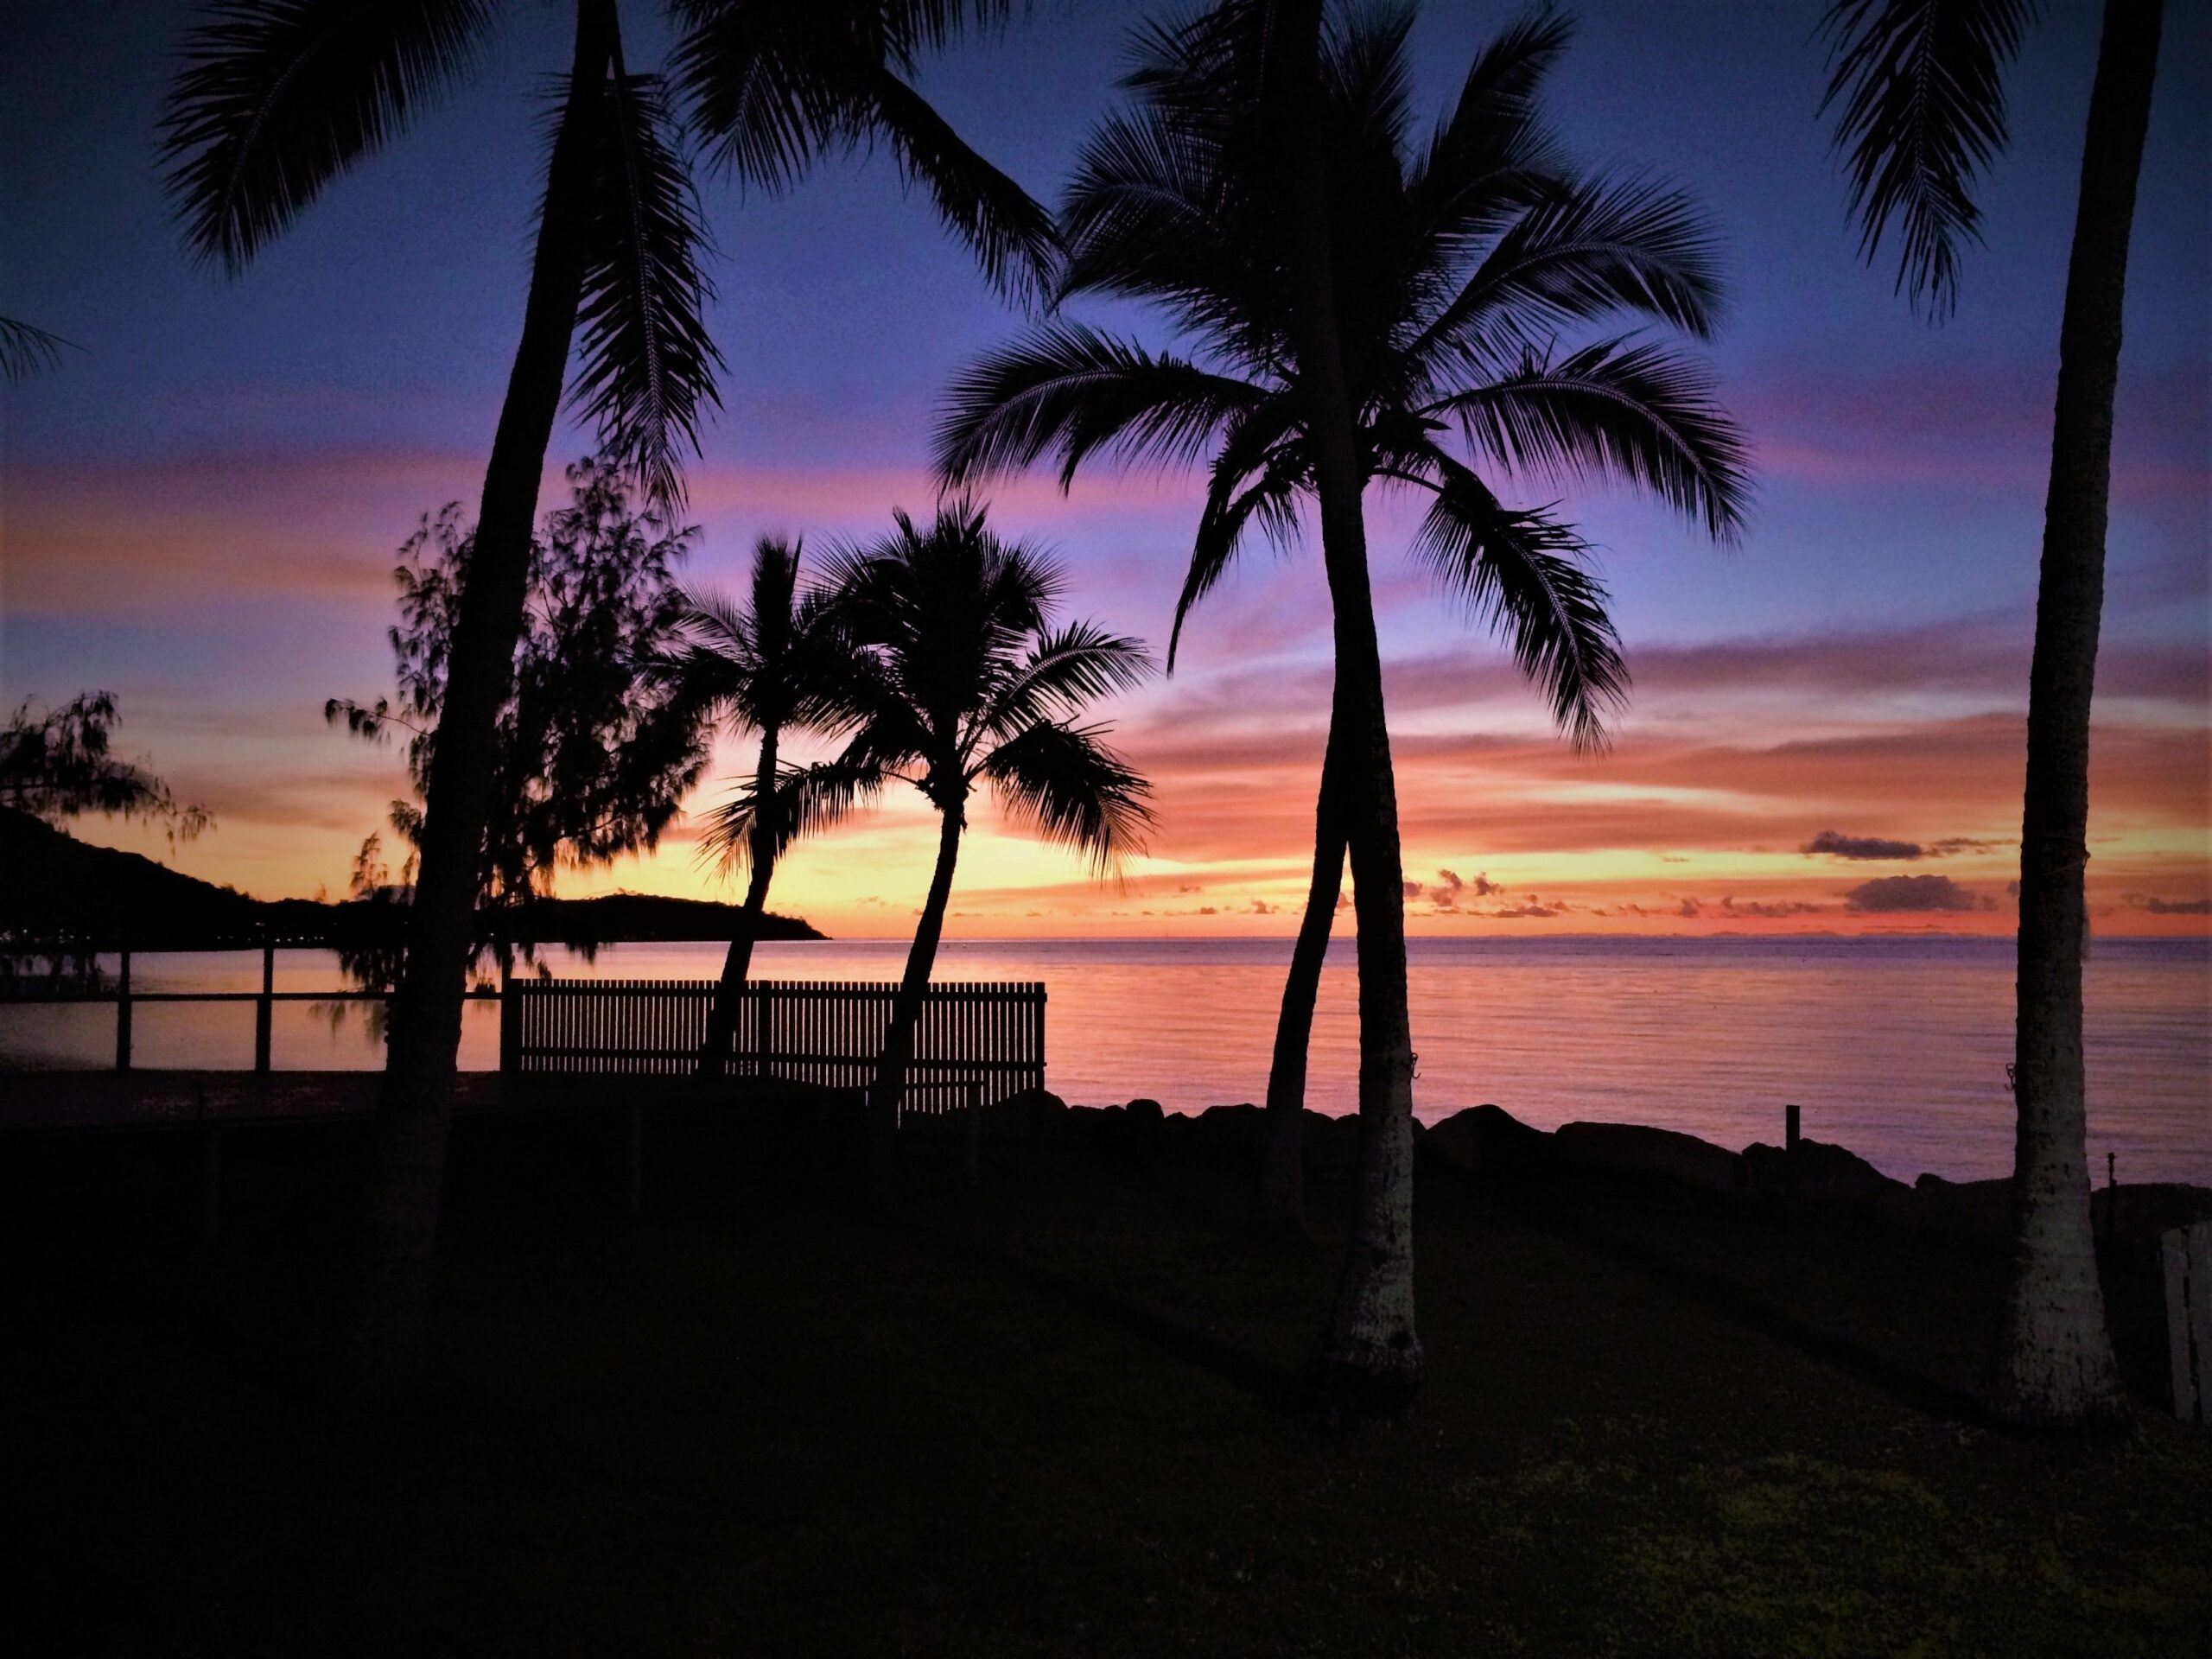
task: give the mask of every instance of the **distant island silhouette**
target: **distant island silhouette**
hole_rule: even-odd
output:
[[[184,950],[257,944],[270,938],[295,946],[358,947],[393,938],[404,908],[369,900],[257,899],[235,889],[193,878],[140,855],[87,844],[27,813],[0,808],[0,861],[12,874],[0,897],[0,951],[31,955],[48,946]],[[617,943],[726,942],[743,920],[741,905],[643,894],[619,893],[587,899],[547,899],[478,918],[480,936],[525,944],[589,947]],[[766,913],[759,938],[771,941],[818,940],[828,937],[803,919]]]

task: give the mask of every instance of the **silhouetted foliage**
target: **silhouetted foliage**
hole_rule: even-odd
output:
[[[0,316],[0,379],[11,384],[22,381],[59,365],[61,347],[68,342],[44,329],[17,320]]]
[[[1902,235],[1896,287],[1936,321],[1952,314],[1958,296],[1960,244],[1980,238],[1980,209],[1970,192],[1975,175],[2008,141],[2008,125],[2002,71],[2017,53],[2036,11],[2032,0],[1841,0],[1828,12],[1826,26],[1833,44],[1830,83],[1821,110],[1839,106],[1834,144],[1846,156],[1853,214],[1861,224],[1861,254],[1870,264],[1878,257],[1885,232],[1896,223]]]
[[[969,30],[995,31],[1015,10],[1009,0],[677,0],[673,9],[686,31],[674,57],[676,78],[714,162],[748,185],[777,193],[793,185],[823,154],[881,143],[890,149],[903,176],[926,188],[943,222],[967,245],[995,285],[1014,294],[1039,294],[1048,287],[1058,249],[1051,216],[1017,184],[970,149],[912,86],[921,60]]]
[[[213,822],[205,806],[178,803],[168,784],[141,764],[123,760],[112,752],[113,731],[120,722],[115,696],[105,690],[92,690],[58,707],[44,707],[29,700],[17,707],[0,736],[0,804],[54,823],[90,814],[148,820],[162,827],[171,842],[193,838]]]
[[[493,804],[479,862],[479,906],[494,911],[546,895],[558,869],[607,863],[626,853],[652,847],[703,770],[708,753],[701,701],[656,671],[677,639],[687,606],[675,573],[697,531],[671,531],[655,512],[633,510],[614,471],[588,459],[568,469],[572,503],[548,515],[532,548],[524,624],[516,646],[511,693],[499,713]],[[411,848],[422,835],[422,798],[434,752],[460,595],[474,538],[451,503],[404,543],[396,574],[401,620],[391,631],[398,695],[368,704],[332,698],[325,717],[371,741],[403,730],[416,799],[393,803],[391,825]],[[353,873],[357,898],[390,888],[373,836]],[[411,853],[401,882],[411,879]]]

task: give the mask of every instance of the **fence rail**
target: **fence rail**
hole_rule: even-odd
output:
[[[501,1071],[522,1074],[684,1076],[702,1069],[717,985],[714,981],[517,981],[510,987],[502,1008]],[[1046,989],[1041,982],[937,984],[928,988],[918,1021],[903,1110],[928,1116],[978,1100],[986,1104],[1044,1084]],[[728,1051],[721,1058],[724,1076],[775,1078],[858,1090],[870,1083],[898,991],[893,983],[753,981],[731,1013]]]
[[[717,982],[508,979],[496,990],[480,987],[470,997],[500,1001],[499,1071],[520,1075],[692,1076],[702,1071]],[[976,1102],[987,1104],[1044,1084],[1046,987],[1031,982],[934,984],[926,992],[917,1025],[903,1110],[929,1116]],[[731,1012],[729,1043],[718,1068],[726,1077],[766,1077],[859,1090],[870,1084],[897,994],[895,983],[753,981]],[[387,1000],[383,990],[276,990],[273,946],[264,950],[258,991],[133,990],[130,952],[122,952],[113,988],[82,991],[32,986],[10,988],[0,1002],[114,1005],[116,1011],[115,1070],[133,1068],[133,1008],[154,1003],[249,1003],[256,1009],[255,1072],[269,1072],[275,1004]]]

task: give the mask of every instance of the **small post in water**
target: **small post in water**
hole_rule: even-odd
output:
[[[1801,1139],[1802,1119],[1801,1108],[1797,1103],[1785,1104],[1785,1154],[1784,1182],[1785,1217],[1788,1224],[1794,1226],[1797,1211],[1798,1154]]]

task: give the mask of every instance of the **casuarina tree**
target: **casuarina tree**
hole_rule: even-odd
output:
[[[688,613],[677,569],[698,535],[632,506],[618,474],[589,459],[568,468],[570,503],[548,514],[531,549],[525,602],[506,696],[496,715],[489,807],[476,867],[477,944],[511,959],[513,941],[533,933],[518,912],[549,893],[560,870],[595,867],[655,846],[704,770],[708,756],[703,702],[660,671]],[[478,539],[454,502],[425,521],[402,547],[396,572],[400,619],[390,632],[398,693],[368,702],[332,698],[325,717],[372,741],[402,732],[414,798],[393,803],[390,823],[417,865],[426,823],[423,807],[441,736],[454,636]]]
[[[2082,999],[2091,710],[2101,619],[2113,422],[2130,238],[2162,28],[2163,0],[2107,0],[2089,105],[2058,345],[2059,367],[2031,663],[2019,892],[2015,1057],[2016,1142],[2010,1276],[1991,1374],[1994,1405],[2005,1417],[2026,1425],[2077,1426],[2121,1417],[2125,1410],[2097,1274],[2087,1157]],[[1899,246],[1897,286],[1938,320],[1955,308],[1963,245],[1980,235],[1975,178],[2008,138],[2004,73],[2037,16],[2032,0],[1844,0],[1827,14],[1834,47],[1828,96],[1869,261],[1893,232]]]
[[[1716,289],[1706,236],[1681,196],[1647,180],[1582,177],[1568,171],[1535,104],[1539,84],[1566,45],[1566,24],[1552,18],[1510,29],[1476,58],[1453,108],[1425,147],[1410,137],[1405,11],[1298,18],[1296,10],[1231,3],[1191,25],[1144,35],[1130,111],[1105,122],[1084,150],[1061,215],[1068,257],[1060,293],[1139,299],[1163,310],[1178,335],[1173,351],[1059,320],[979,362],[956,386],[940,439],[940,465],[959,480],[1058,454],[1064,484],[1092,458],[1207,459],[1208,487],[1175,626],[1213,588],[1253,532],[1287,540],[1307,503],[1315,506],[1334,620],[1336,677],[1307,919],[1279,1035],[1275,1120],[1295,1119],[1312,992],[1348,848],[1359,944],[1363,1176],[1342,1293],[1319,1362],[1332,1404],[1347,1413],[1390,1408],[1419,1385],[1411,1255],[1412,1052],[1407,1011],[1402,865],[1363,504],[1370,486],[1413,492],[1427,505],[1414,551],[1505,639],[1571,735],[1592,742],[1624,685],[1618,648],[1581,537],[1548,505],[1508,505],[1506,487],[1608,477],[1654,492],[1718,537],[1734,533],[1746,491],[1740,442],[1700,365],[1662,337],[1710,332]],[[1568,340],[1568,331],[1620,316],[1662,334]],[[1295,1179],[1295,1156],[1275,1156],[1275,1190]]]

